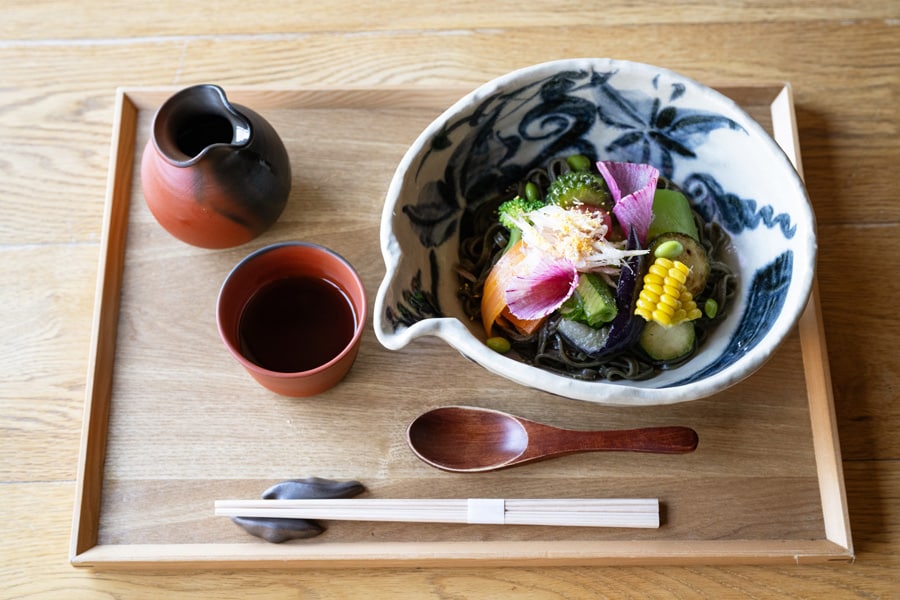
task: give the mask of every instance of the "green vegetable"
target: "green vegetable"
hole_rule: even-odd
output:
[[[658,257],[673,259],[680,255],[684,251],[684,247],[679,241],[672,239],[668,239],[657,245],[653,253],[654,257],[660,258]]]
[[[560,309],[561,314],[567,319],[583,323],[591,327],[597,327],[614,319],[618,312],[614,296],[610,287],[597,275],[590,273],[581,273],[579,277],[579,282],[575,291]]]
[[[664,326],[654,321],[650,321],[645,324],[639,339],[639,345],[651,359],[664,362],[675,360],[688,354],[693,351],[695,344],[695,329],[693,321],[684,321],[672,326]]]
[[[684,233],[674,232],[668,232],[658,236],[650,243],[649,250],[655,257],[658,251],[668,245],[675,244],[669,247],[681,246],[681,251],[671,256],[665,256],[673,261],[680,261],[690,269],[685,286],[694,298],[701,295],[705,288],[710,271],[710,262],[705,249],[697,240]]]
[[[591,160],[586,156],[579,154],[568,156],[566,160],[570,168],[574,171],[590,171],[592,164]]]
[[[486,345],[492,350],[499,353],[503,354],[507,352],[511,349],[510,341],[503,337],[495,336],[496,337],[491,337],[486,340]]]
[[[504,253],[521,239],[521,230],[516,226],[514,221],[521,218],[525,214],[531,211],[536,210],[546,205],[544,201],[540,199],[540,195],[536,185],[529,183],[525,189],[526,197],[517,196],[509,200],[502,203],[498,208],[498,219],[501,224],[508,229],[510,233],[509,240],[505,249]],[[535,189],[528,189],[531,185]]]
[[[718,313],[718,302],[712,298],[708,298],[704,304],[704,312],[708,318],[712,319],[715,318]]]
[[[682,233],[695,240],[700,239],[694,219],[693,212],[687,199],[683,194],[675,190],[657,189],[654,195],[652,210],[653,215],[648,232],[647,239],[651,241],[662,234],[673,232]]]
[[[521,218],[525,213],[542,208],[545,204],[540,198],[525,198],[518,196],[502,203],[498,208],[498,218],[500,223],[509,230],[518,229],[514,221]]]
[[[610,327],[594,328],[582,323],[565,319],[560,319],[556,330],[571,344],[586,354],[590,355],[602,351],[608,342]]]
[[[530,202],[544,204],[544,203],[541,197],[541,193],[540,189],[536,183],[532,182],[528,182],[525,186],[525,195],[526,199]]]
[[[600,207],[605,210],[612,210],[612,198],[605,182],[599,174],[583,171],[570,171],[554,179],[548,188],[546,198],[547,203],[557,205],[567,209],[578,204]]]

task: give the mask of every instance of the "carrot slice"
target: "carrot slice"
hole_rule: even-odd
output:
[[[545,318],[531,319],[520,319],[515,316],[505,307],[501,315],[505,319],[516,328],[519,333],[526,335],[530,335],[536,331],[540,326],[544,322]]]
[[[516,328],[520,333],[529,334],[534,332],[544,319],[525,320],[519,319],[509,312],[505,298],[505,292],[511,279],[517,275],[517,267],[525,257],[524,249],[524,243],[520,240],[506,251],[492,268],[485,281],[482,295],[481,308],[482,321],[484,329],[489,338],[492,334],[493,326],[497,320],[501,316]]]

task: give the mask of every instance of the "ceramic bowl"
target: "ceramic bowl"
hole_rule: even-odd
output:
[[[376,296],[374,321],[377,338],[387,349],[400,350],[421,336],[436,336],[487,370],[526,386],[570,398],[612,405],[654,405],[681,402],[709,396],[739,382],[760,368],[792,329],[806,305],[811,290],[816,256],[815,218],[801,179],[784,153],[767,132],[731,100],[712,89],[664,68],[610,59],[570,59],[520,69],[486,83],[451,106],[422,132],[401,160],[387,192],[381,224],[381,245],[387,272]],[[684,189],[694,207],[708,220],[719,222],[730,235],[737,254],[738,292],[729,313],[690,360],[644,381],[584,381],[553,373],[488,349],[481,325],[466,318],[456,294],[459,281],[455,272],[461,219],[480,202],[517,181],[530,168],[576,152],[601,160],[649,163]]]

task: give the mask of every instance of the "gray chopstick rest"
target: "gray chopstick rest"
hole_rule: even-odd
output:
[[[337,481],[314,477],[283,481],[267,489],[262,495],[262,499],[334,499],[355,497],[365,491],[365,487],[357,481]],[[295,539],[305,539],[317,536],[325,531],[325,527],[315,520],[303,519],[253,517],[232,517],[232,521],[253,535],[272,543],[278,543]]]

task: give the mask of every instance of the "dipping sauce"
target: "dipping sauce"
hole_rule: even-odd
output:
[[[270,371],[293,373],[314,369],[329,362],[344,350],[351,342],[357,325],[357,316],[348,295],[336,284],[328,280],[314,277],[301,276],[279,279],[266,284],[251,297],[242,311],[238,328],[240,351],[249,360]]]

